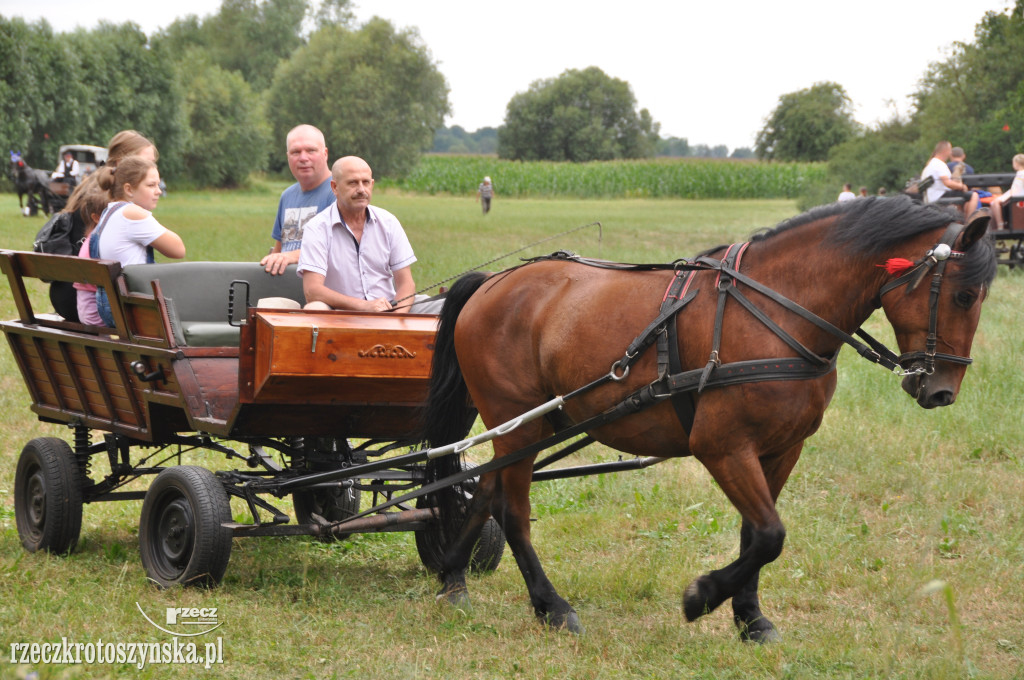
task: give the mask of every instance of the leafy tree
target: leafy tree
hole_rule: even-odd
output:
[[[670,137],[663,139],[659,139],[656,146],[656,156],[679,157],[685,157],[690,155],[691,149],[687,139],[683,138]]]
[[[80,60],[67,44],[56,39],[47,21],[30,24],[19,18],[6,19],[0,15],[0,145],[6,150],[18,150],[30,165],[46,169],[56,165],[58,146],[80,134],[78,98],[86,94],[79,81]]]
[[[968,150],[968,161],[978,170],[1010,170],[1009,158],[1024,150],[1024,104],[1020,84],[1024,79],[1024,61],[1019,58],[1024,49],[1024,0],[1017,0],[1014,9],[1007,13],[988,12],[975,29],[975,43],[956,43],[948,60],[931,64],[914,96],[917,110],[914,120],[919,129],[923,145],[932,146],[939,140],[947,139]]]
[[[857,130],[857,125],[853,119],[851,100],[842,86],[833,82],[822,82],[803,90],[782,95],[777,106],[770,115],[756,139],[756,155],[761,159],[788,161],[822,161],[827,159],[829,150],[852,137]]]
[[[470,133],[460,126],[454,126],[450,128],[442,127],[435,132],[433,145],[431,151],[437,153],[474,154],[492,154],[496,152],[497,144],[497,129],[493,127],[486,127]]]
[[[888,193],[893,194],[902,190],[910,178],[918,175],[926,163],[932,151],[931,146],[926,146],[920,141],[917,127],[908,120],[895,117],[833,148],[830,153],[827,165],[826,180],[820,184],[806,187],[798,202],[800,210],[836,200],[843,183],[849,182],[855,187],[866,186],[872,195],[881,187],[885,187]]]
[[[25,151],[30,164],[45,168],[56,165],[58,146],[67,143],[105,144],[116,131],[126,128],[137,128],[156,142],[162,153],[161,170],[171,172],[180,167],[180,151],[187,133],[181,111],[181,95],[172,67],[151,52],[145,35],[133,24],[116,25],[104,22],[91,32],[83,29],[57,36],[45,21],[30,25],[17,18],[9,21],[0,17],[0,141],[9,148]]]
[[[239,72],[257,92],[270,86],[277,65],[305,43],[304,27],[308,16],[317,28],[332,25],[349,25],[354,18],[349,0],[224,0],[216,13],[201,19],[193,14],[177,20],[155,36],[154,43],[169,59],[176,60],[191,48],[201,47],[215,64],[226,70]]]
[[[204,53],[193,49],[180,64],[180,76],[190,82],[185,98],[185,107],[190,133],[183,160],[188,179],[199,186],[236,186],[244,182],[249,173],[264,170],[267,156],[263,152],[269,145],[270,131],[262,112],[259,100],[239,73],[227,71],[212,63]]]
[[[116,131],[128,128],[135,129],[152,139],[160,151],[161,174],[172,176],[182,170],[182,153],[188,134],[182,89],[172,64],[151,50],[145,35],[133,22],[119,25],[102,22],[94,31],[79,30],[64,37],[73,52],[83,55],[80,81],[85,93],[90,93],[73,102],[75,115],[79,117],[80,133],[84,138],[75,141],[105,144]]]
[[[646,108],[637,113],[635,99],[627,82],[610,77],[596,66],[581,70],[569,69],[556,78],[535,81],[526,92],[516,94],[507,105],[505,123],[498,135],[498,155],[503,158],[530,160],[582,161],[648,157],[653,156],[660,126],[654,122]]]
[[[327,26],[314,33],[306,46],[300,48],[278,68],[268,95],[267,110],[277,148],[283,148],[287,131],[301,122],[315,125],[324,132],[333,158],[350,154],[362,156],[371,165],[376,176],[403,176],[414,166],[422,149],[430,148],[434,133],[450,110],[447,85],[414,28],[398,31],[386,20],[374,18],[356,32],[339,26]]]
[[[355,19],[351,0],[322,0],[311,12],[316,30],[332,25],[350,27]]]
[[[755,155],[754,151],[748,147],[738,147],[731,153],[729,157],[735,159],[754,159]]]

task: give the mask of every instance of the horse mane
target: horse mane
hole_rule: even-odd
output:
[[[751,242],[768,240],[781,233],[819,221],[832,220],[825,242],[851,255],[869,258],[878,258],[897,249],[900,244],[922,233],[944,227],[951,222],[962,222],[959,214],[953,207],[918,203],[905,196],[889,197],[868,197],[820,206],[782,222],[772,229],[760,230],[751,236]],[[960,262],[953,277],[964,286],[990,285],[996,274],[996,261],[994,244],[990,238],[983,238],[969,250]],[[912,252],[906,257],[917,257]]]

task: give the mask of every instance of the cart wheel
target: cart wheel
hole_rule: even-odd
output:
[[[1010,247],[1008,265],[1011,270],[1017,267],[1024,267],[1024,240],[1020,240],[1016,245]]]
[[[437,521],[428,523],[427,528],[415,532],[416,547],[423,564],[429,571],[440,572],[447,549],[459,534],[470,502],[479,478],[472,478],[460,484],[417,500],[417,507],[437,507],[440,515]],[[489,518],[483,527],[470,559],[470,569],[475,572],[492,571],[498,567],[503,555],[505,543],[504,533],[494,518]],[[428,479],[435,480],[451,474],[460,469],[471,469],[477,465],[463,461],[458,469],[450,463],[451,456],[427,462]]]
[[[42,550],[57,554],[71,553],[76,546],[80,535],[82,519],[82,476],[70,446],[63,440],[56,438],[36,438],[26,444],[17,462],[15,481],[15,512],[17,529],[23,546],[30,552]]]
[[[141,559],[148,576],[164,589],[174,585],[212,587],[220,582],[228,565],[232,544],[232,531],[222,525],[231,520],[228,495],[217,477],[208,469],[196,466],[175,466],[164,470],[155,478],[145,495],[140,520],[139,538]]]
[[[322,489],[294,492],[292,497],[297,523],[302,524],[318,523],[311,515],[315,514],[330,522],[340,521],[358,513],[360,508],[360,492],[349,487],[347,488]],[[327,543],[347,538],[351,534],[344,534],[336,536],[331,534],[317,536],[319,540]]]

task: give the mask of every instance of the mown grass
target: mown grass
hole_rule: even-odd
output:
[[[538,484],[533,489],[534,541],[550,578],[579,611],[588,634],[578,638],[545,630],[534,621],[520,574],[509,554],[493,574],[470,578],[474,610],[457,612],[434,603],[435,581],[420,565],[410,534],[363,535],[335,546],[301,538],[236,540],[223,586],[211,591],[155,590],[146,581],[136,548],[140,502],[87,505],[79,550],[67,559],[22,551],[13,518],[13,477],[19,449],[33,436],[69,436],[65,428],[39,423],[27,408],[28,395],[8,350],[0,356],[0,677],[23,677],[31,669],[9,664],[11,642],[163,640],[135,608],[157,615],[172,606],[218,606],[227,663],[207,671],[180,666],[155,666],[140,672],[128,666],[34,666],[42,678],[144,677],[367,678],[1024,678],[1024,527],[1021,498],[1024,487],[1024,355],[1019,330],[1024,276],[1002,268],[986,307],[961,395],[952,407],[924,412],[898,388],[898,379],[846,352],[840,360],[838,394],[779,500],[789,534],[783,555],[762,572],[762,602],[784,635],[782,643],[762,648],[738,643],[728,605],[693,624],[685,623],[679,600],[689,580],[736,557],[738,516],[695,460],[672,461],[643,471]],[[541,238],[600,219],[604,238],[589,228],[522,253],[528,256],[566,247],[590,256],[637,261],[666,261],[745,236],[794,213],[791,201],[515,200],[499,197],[486,219],[471,198],[383,192],[374,201],[402,217],[420,259],[413,271],[423,286]],[[157,209],[158,218],[184,235],[191,259],[254,259],[265,253],[279,186],[267,183],[241,193],[172,193]],[[43,218],[20,218],[11,196],[0,196],[0,247],[28,248]],[[885,319],[877,315],[867,325],[872,335],[892,341]],[[579,455],[584,461],[611,459],[616,453],[593,446]],[[16,316],[6,286],[0,294],[0,316]],[[217,470],[224,462],[212,455],[199,458]],[[33,297],[42,306],[46,291],[36,286]]]

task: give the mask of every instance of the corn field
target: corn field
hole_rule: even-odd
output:
[[[823,182],[827,167],[821,163],[767,163],[751,161],[692,159],[623,160],[582,163],[536,161],[525,162],[504,160],[486,156],[424,155],[415,170],[405,180],[383,181],[385,185],[416,193],[461,195],[474,194],[484,176],[491,176],[497,196],[518,197],[744,199],[796,198],[808,185]]]

